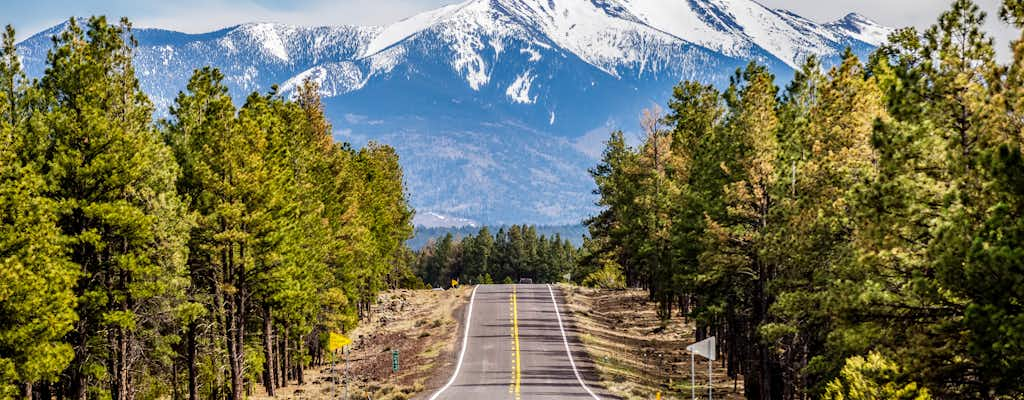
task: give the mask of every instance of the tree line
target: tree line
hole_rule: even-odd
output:
[[[457,239],[450,233],[429,243],[412,255],[409,261],[412,269],[423,282],[434,287],[448,287],[453,279],[465,283],[514,283],[525,277],[537,283],[563,282],[565,274],[571,274],[576,268],[577,248],[558,234],[552,236],[538,235],[536,226],[514,225],[499,228],[493,235],[488,227],[481,228],[477,234]]]
[[[304,380],[302,368],[323,359],[326,332],[351,330],[382,288],[396,285],[401,274],[395,263],[411,233],[411,217],[396,153],[390,147],[374,144],[358,150],[333,141],[316,85],[307,81],[290,101],[275,89],[250,95],[237,108],[218,69],[197,69],[163,120],[155,121],[153,104],[141,90],[131,61],[135,44],[127,19],[111,25],[104,17],[92,17],[85,26],[72,18],[66,30],[55,35],[43,77],[30,80],[22,72],[11,26],[5,30],[0,58],[0,398],[106,398],[241,399],[259,383],[272,395],[275,388]]]
[[[469,225],[458,227],[426,227],[417,225],[414,229],[413,237],[405,243],[410,248],[416,250],[420,249],[426,245],[444,237],[446,234],[451,233],[455,240],[460,240],[465,237],[476,235],[482,227]],[[588,234],[587,229],[582,223],[573,225],[533,225],[537,234],[552,237],[557,234],[566,239],[578,247],[582,242],[582,238]],[[490,225],[488,227],[491,232],[506,226],[500,225]]]
[[[935,25],[921,32],[911,28],[899,30],[864,63],[848,51],[840,64],[826,70],[810,57],[781,92],[765,67],[753,64],[736,73],[724,90],[689,80],[676,85],[665,116],[652,109],[640,119],[646,135],[639,146],[628,146],[622,132],[612,134],[599,165],[592,169],[603,212],[587,221],[591,234],[580,257],[582,268],[613,270],[629,285],[646,288],[666,320],[676,313],[697,321],[697,339],[717,335],[728,374],[743,377],[748,399],[1019,398],[1024,395],[1024,109],[1024,39],[1013,42],[1011,63],[997,63],[992,39],[981,28],[986,15],[969,0],[956,0]],[[1000,17],[1017,27],[1024,26],[1024,1],[1005,0]]]

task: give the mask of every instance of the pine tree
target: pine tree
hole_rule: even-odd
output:
[[[224,160],[225,145],[233,128],[235,110],[220,72],[214,69],[205,68],[195,71],[187,86],[188,93],[180,93],[170,111],[173,118],[165,134],[167,142],[171,145],[182,171],[177,187],[179,192],[189,203],[189,208],[198,220],[190,234],[188,267],[191,286],[189,290],[190,300],[203,306],[206,312],[191,312],[183,322],[185,341],[184,357],[187,371],[189,400],[198,398],[199,378],[197,368],[201,358],[205,358],[205,364],[226,368],[228,361],[221,349],[226,349],[226,322],[224,318],[224,267],[221,253],[224,247],[216,237],[221,225],[215,216],[222,199],[217,188],[224,183],[223,167],[217,160]],[[217,370],[217,376],[211,384],[210,395],[223,388],[226,380]],[[198,338],[200,330],[208,333],[206,338]]]
[[[140,89],[131,62],[132,45],[129,24],[109,25],[103,17],[90,18],[86,34],[73,18],[66,31],[55,37],[56,48],[48,54],[48,68],[39,85],[47,101],[44,125],[49,129],[43,164],[50,197],[60,199],[58,227],[70,238],[70,256],[82,271],[76,290],[79,321],[67,339],[75,349],[75,358],[67,372],[71,397],[82,400],[93,387],[119,400],[135,397],[136,387],[160,359],[139,359],[131,355],[143,352],[166,353],[167,345],[160,328],[165,311],[176,302],[185,256],[185,242],[188,219],[174,189],[178,168],[153,126],[151,105]]]
[[[947,346],[953,345],[957,362],[947,374],[936,376],[948,383],[942,388],[963,397],[1015,397],[1023,394],[1024,360],[1019,356],[1024,344],[1021,334],[1021,309],[1018,303],[1024,293],[1016,283],[1023,279],[1020,232],[1022,159],[1017,122],[1010,118],[1021,83],[1012,64],[1004,83],[999,80],[1004,69],[995,66],[992,40],[979,30],[985,16],[974,4],[958,2],[940,21],[936,28],[942,33],[937,50],[944,63],[936,72],[936,82],[952,84],[936,85],[936,91],[947,96],[941,103],[958,112],[944,129],[948,152],[950,185],[940,223],[928,252],[934,261],[935,279],[952,301],[944,301],[945,308],[955,311],[955,316],[934,322],[935,330],[945,334]],[[1004,17],[1012,16],[1020,5],[1012,1],[1004,4]],[[1021,58],[1020,47],[1015,45],[1015,60]]]
[[[704,261],[719,274],[738,278],[735,283],[745,297],[740,304],[729,304],[744,311],[747,327],[741,339],[752,346],[745,358],[745,389],[748,398],[757,399],[779,398],[782,392],[781,372],[778,363],[760,337],[757,328],[768,320],[768,311],[773,301],[768,285],[777,277],[777,261],[765,257],[770,232],[775,222],[773,215],[778,178],[775,166],[779,150],[777,138],[778,120],[776,115],[777,99],[772,75],[762,67],[751,64],[734,82],[726,96],[732,108],[727,123],[728,135],[736,141],[739,150],[735,162],[722,164],[730,182],[725,189],[724,196],[727,212],[723,219],[709,221]]]
[[[44,196],[45,186],[37,164],[25,159],[28,116],[27,91],[31,90],[21,70],[14,43],[14,29],[8,25],[2,37],[3,47],[0,57],[0,398],[30,397],[33,383],[49,384],[57,379],[58,375],[70,362],[74,354],[70,345],[61,340],[69,332],[77,317],[74,311],[76,299],[72,290],[78,276],[78,268],[67,258],[67,239],[57,227],[57,202]]]
[[[907,34],[898,37],[883,61],[872,66],[887,94],[895,121],[879,125],[872,141],[880,157],[878,180],[858,189],[858,270],[851,270],[853,287],[839,291],[856,294],[853,301],[846,303],[848,319],[864,320],[857,315],[869,312],[875,316],[866,323],[851,324],[862,336],[838,345],[854,351],[873,339],[898,355],[892,358],[906,364],[913,377],[944,397],[961,396],[972,397],[987,390],[974,373],[971,359],[964,356],[966,329],[960,316],[965,312],[963,301],[949,290],[963,283],[951,278],[943,282],[944,271],[959,271],[990,200],[983,175],[978,169],[984,150],[1006,139],[999,136],[1005,125],[1002,89],[999,84],[1001,69],[995,65],[992,41],[980,29],[985,17],[971,1],[957,1],[919,41]],[[900,97],[910,98],[914,103],[892,101]],[[866,305],[855,299],[877,299]]]
[[[673,180],[679,189],[679,193],[672,202],[672,225],[671,238],[672,256],[676,265],[671,281],[677,292],[676,296],[682,310],[697,320],[698,336],[703,337],[710,328],[718,328],[726,310],[718,305],[724,300],[721,281],[716,282],[701,270],[699,259],[703,249],[701,242],[705,235],[706,217],[717,219],[723,215],[722,190],[726,182],[725,171],[719,168],[721,161],[726,158],[723,149],[731,144],[722,140],[722,125],[724,112],[721,94],[714,87],[688,81],[676,86],[668,107],[673,111],[665,117],[672,130],[671,148],[677,159]],[[727,347],[732,340],[723,338],[722,344]],[[735,377],[734,364],[730,363],[730,373]]]
[[[596,182],[595,194],[599,195],[598,206],[602,207],[600,213],[585,222],[593,240],[587,243],[590,248],[589,255],[580,262],[600,268],[608,261],[614,260],[615,265],[622,266],[626,281],[630,284],[639,283],[640,273],[636,268],[637,246],[639,239],[638,219],[635,214],[640,210],[633,206],[638,191],[636,176],[636,153],[626,145],[624,134],[620,130],[612,133],[606,145],[601,162],[589,172]]]
[[[787,97],[789,110],[809,107],[786,126],[797,130],[789,133],[790,176],[783,178],[780,211],[786,220],[776,232],[772,250],[780,265],[778,278],[772,289],[778,294],[771,314],[781,317],[779,323],[766,325],[761,331],[768,340],[775,343],[786,366],[787,382],[804,382],[788,385],[787,390],[821,389],[814,384],[835,373],[839,366],[818,360],[806,371],[815,353],[822,353],[832,324],[827,293],[836,277],[835,267],[853,262],[851,236],[854,226],[850,214],[850,187],[872,178],[874,155],[869,141],[875,122],[885,117],[881,91],[872,78],[866,78],[861,62],[848,50],[842,63],[831,70],[824,80],[815,79],[813,70],[804,74],[811,82],[798,80]]]

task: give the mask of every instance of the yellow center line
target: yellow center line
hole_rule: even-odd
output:
[[[520,395],[520,385],[521,381],[520,366],[521,363],[518,324],[517,303],[516,289],[514,285],[511,301],[512,305],[512,318],[513,326],[512,333],[514,345],[514,393],[517,400]]]

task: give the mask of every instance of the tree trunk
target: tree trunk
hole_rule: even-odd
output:
[[[302,338],[300,334],[300,337],[296,339],[296,345],[295,349],[300,352],[297,356],[298,360],[294,368],[296,377],[299,385],[305,384],[304,377],[304,362],[301,360],[305,357],[302,352],[303,347],[302,344]]]
[[[288,349],[288,341],[289,329],[286,323],[280,341],[281,345],[280,360],[282,367],[281,382],[281,387],[286,387],[290,378],[291,378],[290,357]]]
[[[275,362],[273,352],[272,321],[272,312],[269,304],[264,304],[263,326],[264,348],[265,365],[263,373],[263,377],[264,383],[268,396],[276,396],[274,391],[276,384],[276,374],[273,367]]]
[[[240,373],[237,363],[238,356],[238,351],[236,347],[236,316],[237,311],[236,309],[237,303],[233,295],[229,303],[228,311],[229,315],[227,319],[227,327],[228,333],[227,338],[229,365],[231,376],[231,388],[229,400],[241,400]]]
[[[236,267],[233,246],[230,246],[225,255],[228,275],[235,288],[235,292],[231,294],[228,313],[228,347],[231,378],[231,391],[230,400],[243,400],[244,334],[244,289],[242,279],[243,274],[242,267]],[[239,246],[239,265],[244,265],[243,247]]]
[[[275,371],[278,377],[281,387],[287,386],[287,376],[286,372],[284,368],[284,364],[283,357],[280,356],[283,354],[283,347],[280,341],[274,342],[278,356],[275,360]]]
[[[226,280],[224,267],[227,264],[222,264],[222,268],[218,269],[215,281],[212,286],[214,299],[214,332],[211,339],[214,346],[218,349],[223,348],[228,340],[228,331],[226,318],[227,306],[222,286]],[[210,370],[214,376],[214,381],[210,390],[210,400],[221,400],[221,393],[225,386],[224,372],[223,367],[223,358],[210,356]],[[226,257],[222,254],[222,263],[226,261]]]
[[[127,358],[128,360],[128,346],[127,333],[124,328],[119,328],[117,336],[117,349],[116,354],[117,358],[116,363],[117,394],[114,400],[129,400],[129,388]]]
[[[112,400],[119,400],[117,396],[119,395],[118,384],[119,382],[117,370],[117,351],[116,334],[113,330],[108,331],[106,336],[108,347],[108,352],[106,360],[107,373],[106,378],[108,379],[107,388],[110,394]]]
[[[179,393],[178,368],[179,367],[177,362],[172,359],[171,366],[172,371],[171,378],[171,388],[172,400],[180,400]]]
[[[275,383],[278,387],[283,387],[285,379],[281,371],[280,345],[276,341],[272,341],[271,343],[277,356],[274,359],[272,363],[268,364],[268,366],[273,374],[274,379]]]
[[[233,355],[230,363],[231,367],[232,383],[231,381],[232,400],[242,400],[244,385],[243,379],[244,357],[244,319],[241,315],[244,313],[243,296],[239,293],[234,296],[232,331],[232,349]]]
[[[189,324],[186,341],[186,360],[188,379],[188,400],[197,400],[198,396],[197,397],[196,354],[196,333],[197,325],[194,321]]]
[[[40,398],[44,400],[51,400],[53,396],[53,384],[44,381],[38,384],[39,388],[38,390]]]
[[[73,381],[71,389],[71,395],[74,400],[87,400],[86,388],[87,384],[86,376],[82,373],[79,366],[74,366],[73,377]]]

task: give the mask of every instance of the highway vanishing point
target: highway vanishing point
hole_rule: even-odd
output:
[[[458,358],[453,372],[446,384],[429,395],[428,400],[475,400],[508,399],[521,400],[544,399],[614,399],[587,380],[593,369],[576,337],[576,331],[569,326],[559,290],[548,285],[479,285],[474,289],[466,312]]]

